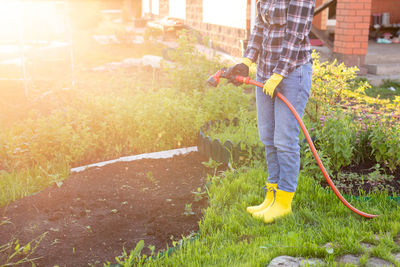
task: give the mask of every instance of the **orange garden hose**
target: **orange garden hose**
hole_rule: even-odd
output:
[[[357,214],[367,218],[373,218],[379,216],[377,215],[369,214],[359,210],[352,206],[340,193],[332,181],[323,164],[311,138],[306,127],[303,122],[301,118],[293,106],[287,99],[287,98],[280,93],[276,91],[276,96],[286,104],[293,114],[298,122],[305,136],[307,141],[318,164],[322,172],[325,179],[329,185],[336,195],[345,206]],[[241,83],[250,84],[263,88],[264,84],[250,79],[249,77],[237,76],[236,75],[235,80]],[[209,84],[216,86],[219,82],[219,78],[223,76],[225,70],[220,70],[213,76],[208,80]]]

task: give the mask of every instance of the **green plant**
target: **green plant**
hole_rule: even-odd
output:
[[[118,264],[122,266],[127,267],[141,265],[146,261],[147,255],[141,255],[141,253],[144,247],[144,241],[140,240],[136,245],[135,249],[131,250],[128,256],[127,252],[124,247],[123,250],[123,254],[120,256],[115,258]],[[110,266],[110,263],[107,263],[108,266]]]
[[[372,86],[372,87],[365,90],[366,95],[370,96],[370,97],[387,99],[394,100],[396,96],[400,96],[400,82],[398,81],[388,79],[384,79],[382,84],[379,86]]]
[[[20,121],[0,132],[0,169],[4,172],[0,174],[9,178],[0,180],[0,203],[4,204],[31,193],[36,192],[54,182],[59,182],[69,175],[69,168],[125,155],[142,153],[195,145],[197,141],[198,130],[207,120],[224,118],[227,114],[234,117],[242,106],[249,106],[249,97],[242,93],[240,89],[226,90],[222,87],[192,94],[180,92],[172,88],[154,91],[129,90],[123,91],[118,94],[107,91],[99,93],[95,91],[71,91],[68,97],[64,95],[55,96],[55,99],[64,98],[71,99],[49,114],[41,114],[36,117]],[[32,177],[41,173],[49,179],[41,179]],[[30,176],[24,177],[25,172],[31,172]]]
[[[185,205],[185,210],[183,214],[187,216],[190,216],[195,214],[192,209],[192,203],[188,203],[186,204]]]
[[[354,91],[359,94],[364,92],[365,89],[370,87],[367,81],[364,81],[356,79],[358,68],[356,67],[347,67],[342,63],[339,64],[335,59],[333,62],[319,62],[320,55],[314,51],[313,54],[313,80],[310,99],[306,109],[306,111],[313,121],[317,121],[322,116],[328,114],[332,109],[336,109],[337,105],[336,104],[347,98],[347,91]]]
[[[205,134],[209,136],[212,140],[217,139],[223,144],[227,141],[231,141],[234,146],[240,148],[240,159],[242,163],[247,163],[250,159],[254,160],[256,158],[260,159],[264,157],[264,148],[263,144],[259,140],[257,124],[256,114],[255,110],[250,110],[244,107],[239,110],[236,118],[227,123],[224,121],[217,123],[210,128]]]
[[[204,191],[201,191],[203,190],[199,187],[198,186],[197,191],[192,192],[194,195],[194,201],[198,202],[199,201],[203,199],[203,195],[204,195],[208,192]]]
[[[31,264],[32,266],[36,266],[34,262],[41,258],[33,258],[32,256],[40,243],[47,234],[47,231],[31,241],[24,245],[21,245],[19,240],[14,238],[6,244],[0,246],[0,266],[11,266]]]
[[[371,221],[351,213],[345,206],[340,204],[335,195],[330,189],[324,189],[314,177],[306,172],[300,174],[299,184],[293,204],[293,214],[272,224],[266,225],[261,221],[256,220],[246,212],[246,207],[252,203],[262,201],[264,194],[259,189],[266,181],[265,163],[256,161],[252,166],[241,166],[233,172],[229,170],[220,174],[220,178],[218,183],[213,182],[210,187],[210,197],[209,204],[199,225],[199,237],[193,241],[184,243],[184,246],[165,257],[155,259],[147,266],[225,266],[231,264],[239,266],[262,266],[267,265],[276,257],[284,255],[307,258],[319,258],[327,266],[335,266],[338,256],[346,254],[359,254],[361,250],[359,243],[373,240],[376,235],[380,237],[387,232],[391,232],[391,237],[398,235],[400,228],[398,203],[386,199],[385,193],[374,192],[369,201],[356,201],[358,208],[366,212],[372,212],[385,215]],[[380,251],[386,248],[392,251],[394,247],[392,237],[388,241],[380,243]],[[211,254],[210,251],[219,251]]]
[[[154,177],[152,172],[150,171],[149,170],[146,174],[146,178],[152,183],[157,184],[158,182]]]
[[[381,168],[380,164],[376,164],[375,166],[370,169],[374,170],[368,174],[367,179],[368,180],[375,183],[384,182],[389,182],[393,180],[395,176],[391,175],[387,175],[384,170],[385,169]]]
[[[390,122],[384,122],[378,127],[372,128],[370,138],[372,152],[377,162],[388,168],[393,172],[400,164],[400,128],[395,125],[391,125]]]
[[[217,138],[223,143],[229,140],[235,145],[242,143],[247,147],[263,146],[259,140],[257,124],[256,113],[254,110],[249,110],[245,108],[241,108],[238,113],[238,117],[234,120],[227,124],[223,121],[218,123],[214,126],[208,131],[206,133],[213,140]]]
[[[167,71],[169,74],[172,84],[181,91],[188,92],[194,90],[198,90],[203,91],[206,87],[206,82],[209,76],[222,66],[215,54],[209,59],[203,54],[196,49],[196,38],[186,30],[182,30],[179,34],[178,44],[178,48],[170,51],[168,56],[178,65],[176,66],[167,67]]]
[[[323,116],[320,119],[321,125],[320,129],[316,132],[318,148],[323,151],[325,155],[329,155],[331,159],[331,167],[338,172],[341,168],[350,164],[353,158],[354,150],[354,144],[355,136],[351,118],[341,113],[332,113],[329,117]]]
[[[208,168],[213,169],[214,173],[213,176],[215,176],[217,172],[218,167],[222,165],[222,163],[216,161],[211,158],[209,158],[208,162],[202,162],[203,165]]]

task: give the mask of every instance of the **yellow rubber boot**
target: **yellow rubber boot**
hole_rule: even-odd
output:
[[[270,223],[274,221],[275,219],[286,216],[292,212],[291,205],[294,196],[294,192],[288,192],[281,190],[277,189],[276,191],[275,200],[271,206],[267,210],[256,213],[253,214],[253,217],[257,218],[261,218],[263,219],[265,223]]]
[[[261,211],[269,207],[272,203],[274,199],[274,195],[273,190],[276,190],[277,188],[277,184],[266,183],[266,193],[265,200],[260,205],[247,207],[246,211],[251,214]]]

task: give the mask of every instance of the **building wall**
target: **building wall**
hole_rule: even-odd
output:
[[[364,66],[364,59],[367,52],[368,44],[368,39],[371,16],[371,0],[338,0],[336,12],[336,18],[337,22],[335,30],[335,34],[334,47],[333,51],[336,56],[347,65],[356,66]]]
[[[186,0],[169,0],[169,16],[173,17],[175,18],[186,19]]]
[[[236,25],[236,27],[232,27],[219,25],[217,20],[214,22],[212,16],[204,16],[203,11],[203,2],[206,0],[186,0],[186,11],[184,24],[199,32],[202,36],[206,36],[212,40],[213,45],[235,56],[242,56],[242,44],[241,40],[246,40],[248,32],[246,29],[249,23],[246,19],[250,13],[250,0],[230,0],[231,1],[236,1],[237,6],[236,11],[231,8],[229,12],[219,12],[215,15],[226,16],[225,21],[230,22],[230,24]],[[177,1],[163,0],[143,0],[143,2],[154,1],[158,2],[159,11],[156,17],[161,17],[170,16],[171,12],[172,4]],[[213,23],[205,23],[204,18],[208,20]],[[243,14],[236,15],[234,12],[243,12]],[[242,10],[244,6],[246,9]],[[213,8],[210,5],[209,8]],[[217,11],[220,8],[216,8]]]
[[[390,14],[390,23],[400,23],[400,0],[372,0],[372,13],[380,13],[389,12]]]
[[[322,30],[326,30],[326,25],[328,17],[328,8],[321,12],[321,13],[314,17],[313,21],[313,25],[318,29]],[[320,6],[325,2],[328,0],[316,0],[315,3],[315,7],[319,7]]]
[[[241,40],[247,39],[247,33],[246,29],[242,28],[236,28],[214,24],[208,23],[203,23],[203,0],[187,0],[186,5],[186,17],[185,24],[194,29],[198,31],[203,35],[208,37],[212,40],[214,45],[216,45],[223,50],[235,56],[242,56]],[[220,16],[233,16],[228,12],[220,12]],[[247,22],[243,21],[244,25]]]
[[[167,0],[158,0],[159,2],[159,14],[160,16],[164,16],[168,15],[169,11],[169,1]]]

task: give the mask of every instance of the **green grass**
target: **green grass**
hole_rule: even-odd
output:
[[[336,257],[345,254],[352,254],[363,255],[363,262],[372,256],[380,257],[397,265],[391,253],[400,252],[400,247],[395,244],[393,240],[400,232],[400,210],[397,203],[387,199],[385,194],[374,194],[370,201],[357,201],[352,203],[358,208],[366,212],[379,214],[380,216],[372,220],[364,218],[353,213],[342,205],[331,190],[322,188],[314,179],[301,172],[299,186],[292,205],[294,213],[269,225],[253,218],[245,211],[247,206],[261,203],[263,199],[263,192],[261,188],[267,175],[261,162],[253,162],[255,166],[238,168],[235,172],[228,171],[214,178],[210,191],[211,195],[209,205],[200,224],[199,238],[185,244],[170,255],[157,259],[148,260],[147,265],[154,266],[265,266],[274,258],[281,255],[298,256],[309,258],[317,257],[327,262],[329,266],[333,265]],[[369,254],[360,246],[360,242],[372,243],[374,247]],[[331,242],[333,249],[333,253],[323,246]]]
[[[390,80],[384,80],[381,86],[372,86],[372,87],[365,90],[366,95],[370,96],[371,97],[378,97],[382,99],[388,99],[393,100],[395,96],[400,96],[400,81]],[[389,88],[392,88],[396,90],[394,91],[390,90]]]

